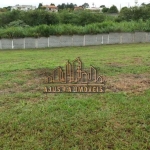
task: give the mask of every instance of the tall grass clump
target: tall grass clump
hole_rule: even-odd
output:
[[[25,31],[23,27],[10,27],[8,28],[1,28],[0,31],[0,37],[3,38],[22,38],[28,35],[25,34],[26,30]]]
[[[142,20],[138,20],[140,21],[135,21],[125,22],[127,21],[122,22],[118,23],[120,22],[107,21],[100,23],[94,23],[83,26],[68,24],[47,25],[45,24],[32,27],[14,27],[0,28],[0,37],[3,38],[13,38],[32,37],[47,37],[51,35],[64,35],[83,34],[96,34],[100,33],[119,32],[131,32],[142,31],[149,32],[150,30],[150,20],[148,20],[145,22]]]

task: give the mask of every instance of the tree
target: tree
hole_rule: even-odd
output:
[[[71,3],[69,4],[68,2],[67,4],[63,3],[62,4],[57,6],[59,10],[64,9],[66,9],[70,11],[70,10],[74,10],[74,7],[78,5]]]
[[[9,11],[11,10],[11,6],[8,6],[3,8],[3,9],[7,9],[5,10]]]
[[[0,8],[0,12],[6,12],[9,11],[5,8]]]
[[[85,3],[81,6],[84,8],[88,8],[89,6],[89,4],[87,3]]]
[[[131,8],[123,7],[120,11],[119,15],[116,19],[116,22],[119,22],[124,20],[129,21],[133,20],[132,19],[132,15],[133,15]]]
[[[101,5],[100,8],[106,8],[106,6],[105,5]]]
[[[102,10],[103,13],[107,13],[109,10],[109,8],[104,7]]]
[[[39,9],[41,9],[43,5],[41,4],[43,3],[39,3],[38,8]]]
[[[65,3],[61,3],[63,4],[57,6],[59,10],[60,9],[65,9],[66,8],[66,4]]]
[[[108,11],[110,13],[118,13],[118,10],[116,6],[114,5],[110,7]]]
[[[128,7],[122,7],[120,11],[120,13],[121,13],[126,10],[128,10]]]
[[[144,3],[142,3],[141,6],[146,6],[146,4]]]
[[[55,6],[55,4],[53,3],[49,4],[52,6]]]

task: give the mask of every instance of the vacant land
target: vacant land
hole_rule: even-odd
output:
[[[131,44],[129,45],[112,45],[100,46],[78,47],[44,49],[16,50],[1,50],[0,53],[0,149],[5,150],[9,149],[16,150],[21,149],[56,150],[60,149],[64,150],[69,149],[76,150],[80,149],[87,150],[105,150],[109,149],[128,150],[150,150],[150,63],[150,44]],[[64,66],[68,59],[71,61],[78,57],[80,57],[84,64],[84,68],[89,68],[90,64],[99,69],[99,74],[104,76],[107,82],[106,87],[107,85],[106,93],[102,94],[71,93],[61,94],[43,94],[43,79],[49,74],[51,70],[58,66]]]

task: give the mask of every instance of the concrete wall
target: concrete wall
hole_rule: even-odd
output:
[[[109,44],[109,34],[98,34],[97,37],[97,43],[102,44]]]
[[[83,35],[73,35],[73,46],[85,46],[85,36]]]
[[[60,47],[72,46],[73,44],[73,36],[68,36],[62,35],[60,38]]]
[[[1,39],[1,48],[4,49],[13,49],[13,40],[11,39]]]
[[[120,41],[121,35],[120,33],[109,33],[109,44],[120,44],[120,43],[121,39]]]
[[[150,40],[150,33],[148,33],[150,32],[146,33],[146,42],[148,42],[149,44]]]
[[[37,39],[35,38],[25,38],[25,49],[30,48],[37,48],[38,47],[37,43]]]
[[[61,47],[60,36],[50,36],[49,39],[49,47]]]
[[[134,37],[134,43],[146,43],[146,32],[135,32]]]
[[[20,49],[37,48],[56,47],[76,46],[83,46],[94,45],[111,44],[115,44],[134,43],[143,43],[150,42],[150,33],[148,32],[136,32],[134,33],[113,33],[105,34],[87,35],[75,35],[71,36],[67,35],[57,36],[44,37],[38,38],[29,38],[11,39],[0,39],[0,49]]]
[[[121,33],[121,43],[125,44],[128,43],[134,43],[134,34],[132,33]]]
[[[93,35],[85,35],[85,44],[86,46],[91,45],[97,45],[97,36]]]
[[[13,49],[25,49],[25,39],[21,38],[23,39],[19,38],[21,39],[13,39]]]
[[[37,41],[37,47],[40,48],[44,48],[49,47],[49,39],[45,37],[40,37],[42,38],[38,38]]]

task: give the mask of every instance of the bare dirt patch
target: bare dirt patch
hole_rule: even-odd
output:
[[[113,77],[107,77],[107,85],[106,90],[107,92],[110,91],[116,92],[123,91],[130,93],[135,93],[142,92],[148,89],[150,89],[150,75],[148,74],[143,74],[135,75],[131,74],[129,75],[121,75]]]
[[[119,92],[121,91],[129,93],[139,93],[143,92],[148,89],[150,89],[150,74],[141,74],[137,75],[129,74],[124,74],[122,75],[105,77],[106,83],[106,92]],[[42,92],[43,90],[44,83],[47,78],[52,70],[46,68],[44,69],[31,70],[27,71],[27,70],[22,72],[22,74],[26,74],[28,76],[28,80],[24,83],[26,84],[21,85],[14,83],[8,83],[13,85],[13,89],[11,86],[0,90],[0,94],[16,93],[23,92],[38,92],[36,91]],[[117,64],[112,64],[115,65]],[[16,77],[17,79],[17,76]]]

